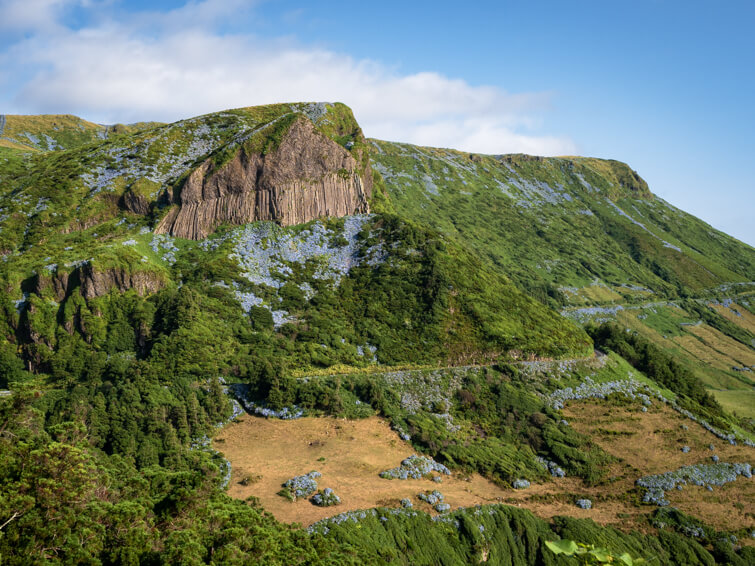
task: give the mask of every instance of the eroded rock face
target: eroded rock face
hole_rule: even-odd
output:
[[[128,270],[121,268],[114,268],[102,270],[95,269],[90,263],[85,263],[70,273],[63,271],[59,271],[52,275],[37,275],[31,280],[30,291],[42,297],[49,289],[58,302],[62,302],[69,295],[78,288],[82,296],[88,300],[107,294],[113,287],[123,292],[133,288],[139,295],[146,295],[156,292],[165,286],[165,282],[157,273],[148,271],[137,271],[130,274]]]
[[[87,300],[107,294],[113,287],[123,291],[133,289],[140,295],[145,295],[156,292],[163,287],[165,283],[157,274],[147,271],[139,271],[131,273],[123,269],[109,269],[101,271],[95,269],[89,264],[81,266],[79,274],[81,295]]]
[[[222,223],[243,224],[258,220],[273,220],[285,226],[302,223],[321,217],[332,216],[336,217],[368,212],[368,202],[371,196],[371,173],[368,165],[362,177],[356,160],[349,151],[316,130],[310,121],[302,117],[294,122],[287,131],[276,150],[267,154],[249,154],[241,148],[230,162],[215,170],[211,160],[207,160],[190,175],[180,192],[173,200],[176,205],[155,229],[155,233],[168,233],[173,236],[191,239],[203,239]]]
[[[134,193],[128,190],[122,197],[122,206],[129,211],[136,214],[145,215],[149,213],[150,209],[150,201],[146,197]]]

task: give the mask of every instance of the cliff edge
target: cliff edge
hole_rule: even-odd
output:
[[[271,220],[285,226],[303,223],[320,217],[349,215],[368,212],[372,189],[371,173],[368,162],[362,166],[350,151],[317,130],[312,122],[301,114],[288,118],[289,125],[269,124],[268,130],[242,144],[226,163],[219,164],[213,156],[205,160],[187,178],[180,191],[169,197],[174,206],[156,227],[155,233],[196,240],[205,238],[223,223],[238,225],[260,220]]]

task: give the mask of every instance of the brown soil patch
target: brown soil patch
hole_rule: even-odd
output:
[[[680,415],[666,406],[654,406],[644,414],[636,408],[616,407],[594,402],[569,404],[563,413],[576,430],[588,435],[608,453],[620,459],[624,469],[623,477],[612,484],[610,491],[630,491],[639,477],[672,471],[686,465],[711,463],[711,456],[716,453],[722,462],[744,462],[755,463],[755,449],[741,445],[733,446],[711,434],[696,423]],[[755,478],[740,478],[709,493],[704,487],[685,486],[683,491],[673,491],[666,494],[671,505],[720,529],[752,528],[755,524]],[[681,452],[684,445],[691,447],[689,453]],[[714,452],[708,449],[711,444],[715,447]]]
[[[258,497],[263,507],[283,522],[309,524],[344,511],[383,506],[398,506],[401,498],[409,498],[420,508],[416,493],[436,489],[442,492],[452,508],[463,507],[495,502],[507,492],[478,475],[465,479],[444,476],[442,484],[427,480],[387,480],[379,477],[380,472],[400,465],[401,461],[415,452],[409,444],[401,440],[382,418],[375,417],[354,421],[329,418],[304,418],[291,421],[270,420],[246,415],[230,425],[215,439],[214,445],[232,464],[232,477],[228,492],[232,497],[244,499],[250,496]],[[293,503],[276,494],[286,480],[313,470],[321,471],[322,477],[317,480],[320,488],[331,487],[343,502],[337,506],[321,508],[301,500]],[[247,486],[239,484],[244,475],[262,475],[258,481]]]
[[[397,507],[403,497],[411,499],[416,508],[432,513],[432,508],[415,498],[418,492],[436,489],[442,492],[452,509],[490,503],[503,503],[527,508],[540,517],[548,519],[556,515],[567,515],[593,519],[601,523],[623,526],[629,516],[636,517],[647,512],[633,507],[604,487],[586,488],[578,478],[565,478],[534,485],[524,490],[505,489],[478,475],[463,478],[458,474],[444,476],[441,484],[428,480],[387,480],[379,477],[380,472],[399,465],[402,460],[415,452],[410,444],[400,439],[383,419],[376,417],[355,421],[326,418],[304,418],[293,421],[269,420],[245,415],[229,426],[215,439],[214,445],[232,464],[232,476],[228,492],[232,497],[243,499],[253,496],[280,521],[308,525],[321,519],[346,511],[380,506]],[[292,503],[277,494],[283,481],[313,470],[322,472],[317,484],[321,488],[330,487],[342,498],[342,504],[321,509],[305,500]],[[577,497],[591,497],[594,501],[593,510],[583,510],[573,505]],[[246,486],[239,483],[244,476],[262,477]]]

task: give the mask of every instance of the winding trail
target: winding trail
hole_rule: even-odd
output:
[[[424,367],[382,366],[369,366],[365,368],[352,368],[342,371],[336,371],[332,373],[316,373],[310,374],[304,373],[293,376],[298,379],[308,379],[326,378],[338,375],[345,375],[363,373],[368,373],[376,376],[398,372],[404,372],[413,373],[427,371],[437,371],[460,370],[478,369],[486,367],[492,367],[497,364],[483,364],[437,366],[429,365]],[[608,356],[602,351],[594,350],[592,355],[586,357],[570,358],[553,360],[549,359],[539,360],[511,360],[506,363],[522,368],[526,371],[541,371],[571,370],[576,364],[593,363],[600,367],[604,365]]]

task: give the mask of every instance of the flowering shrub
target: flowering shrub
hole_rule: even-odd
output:
[[[419,456],[415,454],[403,460],[400,466],[380,473],[380,477],[386,479],[420,479],[429,475],[433,472],[449,475],[451,474],[450,470],[445,466],[426,456]]]
[[[339,496],[335,494],[331,488],[325,488],[324,490],[320,490],[311,497],[310,501],[315,505],[323,507],[327,507],[340,504],[341,500]]]
[[[530,487],[530,483],[528,480],[524,479],[518,479],[514,481],[512,485],[514,489],[525,489]]]
[[[749,463],[716,463],[712,464],[701,464],[683,467],[673,471],[641,478],[636,482],[639,487],[645,488],[645,493],[642,502],[666,507],[669,503],[665,496],[665,492],[675,488],[679,488],[688,483],[699,486],[704,486],[711,492],[714,486],[721,486],[727,483],[735,481],[739,475],[748,478],[752,477],[752,469]]]
[[[296,406],[284,407],[279,410],[275,410],[268,407],[264,404],[257,404],[249,398],[250,390],[250,386],[246,384],[237,383],[228,385],[228,391],[241,403],[248,413],[254,414],[268,418],[276,418],[284,420],[292,420],[300,418],[305,415],[303,409]]]
[[[296,232],[282,230],[270,223],[251,224],[234,233],[235,245],[229,258],[237,262],[241,270],[241,275],[252,284],[266,286],[279,291],[294,273],[292,265],[297,264],[303,266],[312,261],[317,266],[313,275],[314,279],[329,281],[336,288],[352,268],[364,264],[375,266],[384,262],[388,255],[381,244],[364,249],[358,238],[359,233],[372,217],[368,215],[352,215],[344,220],[342,233],[337,233],[317,220],[304,230]],[[244,292],[234,286],[237,298],[246,312],[250,311],[252,306],[261,306],[272,312],[275,328],[293,320],[285,310],[278,310],[270,303],[250,292]],[[314,296],[315,290],[307,282],[299,284],[308,301]],[[376,350],[374,346],[368,346],[373,358]]]
[[[565,477],[566,475],[565,471],[555,462],[547,460],[544,458],[539,456],[535,459],[540,465],[554,477]]]
[[[576,504],[577,506],[583,509],[589,510],[592,506],[592,501],[589,499],[584,498],[576,500]]]
[[[307,497],[317,490],[317,485],[316,478],[321,477],[321,473],[316,471],[312,471],[307,474],[292,478],[283,483],[283,488],[278,494],[293,501]]]
[[[650,395],[654,394],[648,386],[632,378],[601,383],[596,383],[588,376],[583,382],[575,388],[569,387],[554,391],[548,398],[550,405],[557,410],[563,409],[565,402],[569,400],[600,399],[604,399],[610,395],[616,393],[622,394],[633,400],[639,400],[646,406],[652,405]]]
[[[424,501],[433,506],[444,502],[444,495],[440,492],[436,490],[431,491],[433,492],[420,492],[417,496],[420,500]]]

